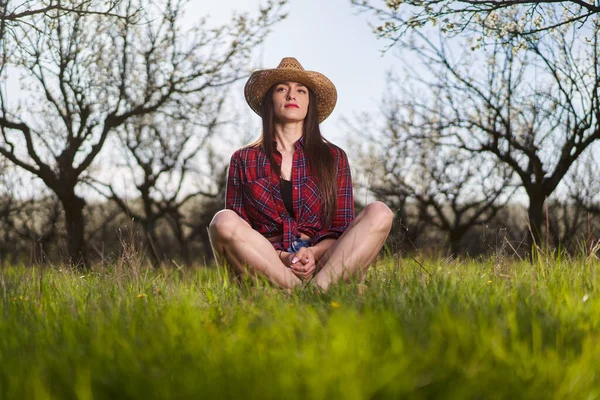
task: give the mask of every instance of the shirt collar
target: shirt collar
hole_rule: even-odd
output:
[[[296,141],[294,145],[296,150],[300,148],[302,148],[303,149],[305,145],[305,139],[304,134],[301,138]],[[275,149],[277,149],[277,142],[274,138],[272,142],[274,150]]]
[[[305,143],[305,139],[304,134],[295,144],[295,149],[302,148],[304,148]]]

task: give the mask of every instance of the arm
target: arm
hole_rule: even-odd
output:
[[[328,251],[331,246],[335,243],[336,239],[331,238],[327,238],[320,241],[320,242],[315,245],[310,247],[314,255],[315,259],[315,261],[317,261],[322,258],[323,255]]]

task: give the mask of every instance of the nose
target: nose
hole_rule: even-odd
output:
[[[295,100],[295,98],[294,94],[290,91],[288,91],[287,96],[287,100]]]

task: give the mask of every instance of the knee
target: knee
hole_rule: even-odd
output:
[[[223,240],[232,240],[240,225],[243,221],[233,210],[225,209],[216,213],[209,226],[209,230],[211,237]]]
[[[366,206],[364,210],[368,218],[374,225],[375,229],[387,232],[389,232],[391,229],[394,217],[393,211],[384,203],[379,201],[376,201]]]

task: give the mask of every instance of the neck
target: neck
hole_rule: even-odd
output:
[[[298,122],[276,123],[274,125],[274,135],[278,145],[278,149],[280,153],[289,152],[294,152],[294,143],[302,137],[303,131],[303,121],[296,121]]]

